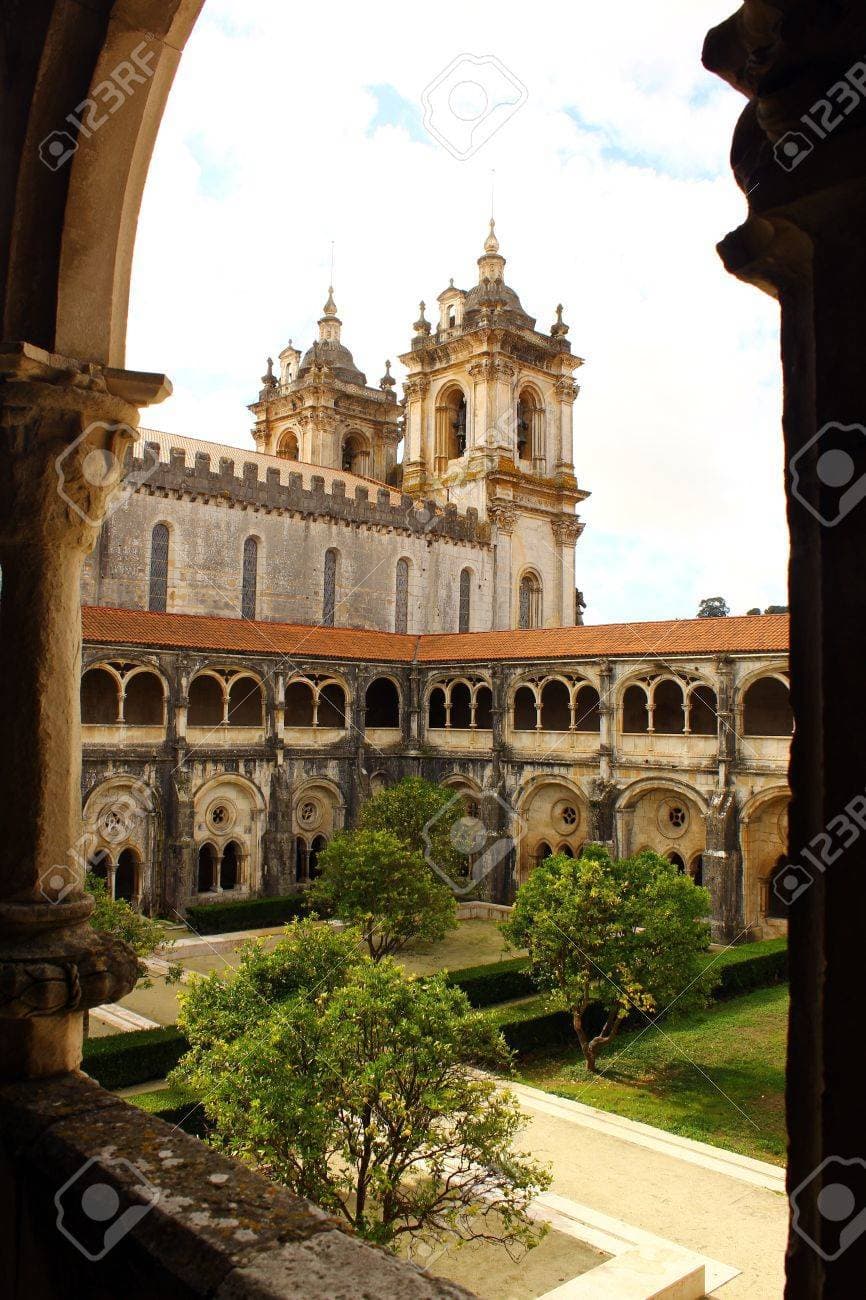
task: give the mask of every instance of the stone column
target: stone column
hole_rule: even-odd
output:
[[[575,548],[577,540],[583,532],[584,525],[575,515],[563,515],[550,520],[555,544],[557,561],[556,568],[556,609],[549,623],[556,626],[573,626],[575,622]]]
[[[80,583],[84,555],[94,547],[105,512],[117,497],[120,460],[132,452],[140,405],[167,394],[165,379],[80,364],[23,343],[0,346],[0,429],[4,467],[0,483],[0,561],[4,580],[0,608],[0,759],[3,795],[0,805],[0,1075],[9,1078],[34,1078],[75,1069],[80,1061],[84,1010],[124,995],[135,983],[138,962],[126,945],[96,934],[87,923],[93,904],[83,890],[85,862],[82,854],[80,692],[81,650]]]
[[[609,660],[604,660],[600,663],[599,690],[599,710],[600,718],[599,741],[599,778],[602,783],[610,782],[613,765],[616,763],[616,705],[614,696],[613,669]]]
[[[714,942],[729,943],[742,937],[742,876],[738,829],[738,812],[733,790],[718,790],[711,798],[706,818],[706,849],[702,855],[703,869],[703,884],[709,891],[711,899],[711,929]]]
[[[708,36],[703,61],[749,98],[735,135],[731,165],[750,206],[747,221],[723,241],[719,249],[727,270],[779,299],[785,394],[783,419],[790,533],[791,694],[796,726],[791,753],[790,852],[793,858],[827,827],[831,862],[789,906],[791,1003],[787,1087],[789,1139],[788,1182],[796,1207],[787,1256],[787,1297],[844,1298],[861,1292],[866,1268],[866,1235],[841,1235],[862,1209],[862,1182],[852,1183],[853,1211],[841,1219],[821,1210],[821,1187],[843,1184],[835,1202],[845,1201],[846,1168],[838,1160],[862,1160],[866,1147],[866,1115],[862,1098],[866,1048],[861,1034],[850,1032],[851,1012],[866,1000],[866,970],[858,937],[866,930],[866,837],[861,833],[841,853],[834,829],[849,802],[866,788],[866,733],[856,714],[863,687],[863,644],[866,637],[866,505],[862,500],[866,419],[866,368],[862,359],[866,317],[866,9],[847,0],[834,5],[752,0]]]
[[[488,504],[488,515],[494,529],[494,580],[493,584],[494,630],[505,630],[511,628],[512,584],[512,535],[517,521],[516,508],[509,502],[494,502]]]

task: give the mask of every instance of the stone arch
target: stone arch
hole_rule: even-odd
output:
[[[89,666],[82,675],[81,684],[81,720],[84,725],[113,725],[119,722],[121,714],[121,700],[123,692],[123,685],[120,675],[110,665],[99,664]]]
[[[467,446],[468,414],[468,402],[466,394],[460,384],[453,380],[449,380],[438,393],[435,400],[435,432],[434,471],[439,474],[446,469],[449,461],[463,456]]]
[[[200,858],[202,846],[210,843],[216,857],[214,892],[222,892],[221,873],[224,856],[230,844],[229,861],[235,872],[232,892],[256,892],[260,887],[261,838],[265,823],[266,801],[260,789],[249,779],[238,774],[221,772],[203,783],[193,795],[194,841]]]
[[[165,682],[161,675],[151,667],[142,666],[134,669],[125,675],[123,685],[123,719],[126,724],[132,726],[164,726],[165,716],[167,695]]]
[[[139,855],[135,848],[128,846],[119,853],[116,867],[114,871],[114,897],[133,904],[141,897],[141,863]]]
[[[574,726],[576,731],[596,733],[600,732],[601,722],[601,711],[599,690],[589,682],[584,682],[577,687],[574,694]]]
[[[744,804],[740,814],[740,832],[743,866],[743,907],[744,921],[763,936],[785,933],[787,927],[783,915],[774,916],[771,895],[773,874],[779,863],[779,859],[788,853],[788,811],[790,792],[786,786],[773,786],[754,795]]]
[[[558,853],[566,844],[575,857],[586,840],[589,823],[589,808],[586,795],[578,784],[569,778],[558,775],[541,775],[531,779],[517,797],[517,810],[522,818],[524,830],[519,852],[518,878],[523,881],[537,861],[537,846],[541,843],[549,847],[556,844]]]
[[[649,696],[653,730],[660,735],[684,734],[686,720],[685,701],[685,692],[683,684],[679,679],[668,676],[657,678],[651,685]]]
[[[482,786],[471,776],[461,773],[453,773],[441,781],[441,785],[445,788],[453,790],[464,798],[469,816],[478,817],[481,811],[483,794]]]
[[[136,867],[132,900],[137,905],[153,899],[155,886],[154,865],[157,861],[160,835],[160,806],[157,792],[150,784],[130,775],[120,775],[103,780],[86,795],[83,806],[83,855],[89,862],[99,859],[107,866],[107,883],[110,893],[114,894],[114,878],[124,851],[130,850],[132,855],[124,859],[124,868],[134,860]]]
[[[541,729],[545,731],[569,731],[572,720],[572,697],[569,684],[561,678],[553,676],[546,679],[542,684],[540,693],[541,711]]]
[[[444,687],[436,684],[429,692],[427,714],[427,721],[428,729],[445,729],[447,720],[446,695]]]
[[[315,688],[312,683],[305,679],[294,679],[287,684],[285,691],[285,726],[290,727],[312,727],[314,722],[315,702]]]
[[[360,475],[365,475],[369,472],[370,456],[370,443],[366,435],[359,430],[353,429],[346,432],[343,438],[341,448],[341,467],[344,472]]]
[[[622,693],[620,710],[621,722],[621,732],[625,734],[646,734],[649,730],[649,697],[646,687],[641,683],[633,682],[625,686]]]
[[[767,672],[753,678],[741,693],[741,734],[747,736],[790,736],[793,731],[793,712],[791,707],[788,681],[779,674]]]
[[[539,693],[535,687],[528,683],[520,683],[514,691],[511,713],[513,729],[517,731],[534,731],[538,728],[540,717]]]
[[[519,388],[516,403],[516,422],[515,453],[517,459],[532,462],[534,466],[544,462],[545,456],[544,441],[544,399],[535,385],[530,382],[522,382]]]
[[[261,681],[253,673],[244,672],[234,675],[227,684],[226,722],[231,726],[262,727],[264,723],[264,699]]]
[[[716,735],[718,728],[718,697],[714,688],[704,683],[693,683],[686,692],[688,733],[695,735]]]
[[[379,676],[369,683],[365,692],[365,726],[369,728],[383,728],[398,729],[401,724],[401,693],[398,685],[391,677]]]
[[[292,800],[292,829],[296,839],[296,883],[303,883],[312,878],[311,867],[315,868],[315,857],[345,824],[345,802],[341,789],[335,782],[323,777],[310,777],[295,788]]]
[[[210,727],[222,725],[225,719],[227,701],[225,683],[224,679],[212,670],[204,669],[196,674],[190,682],[188,690],[188,726],[193,727]]]
[[[278,457],[293,461],[299,461],[299,440],[295,431],[287,428],[279,437],[276,453]]]
[[[639,843],[664,857],[675,851],[683,862],[706,850],[706,798],[695,788],[684,782],[668,778],[647,777],[632,783],[622,792],[616,807],[618,853],[624,857],[633,856]]]

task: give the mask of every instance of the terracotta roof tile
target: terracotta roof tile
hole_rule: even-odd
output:
[[[786,653],[788,649],[788,615],[760,615],[514,631],[414,636],[383,632],[180,614],[85,606],[82,610],[84,640],[91,643],[197,649],[242,653],[292,655],[361,661],[438,663],[609,657],[664,658],[671,655],[699,655],[723,653]]]

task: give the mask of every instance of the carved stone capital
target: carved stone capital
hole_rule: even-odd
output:
[[[555,395],[561,400],[573,403],[576,399],[580,391],[579,386],[574,380],[569,377],[562,377],[554,382],[553,387]]]
[[[584,530],[584,523],[576,516],[567,515],[551,519],[551,526],[556,542],[560,545],[574,545]]]
[[[509,535],[513,533],[517,519],[517,510],[514,504],[509,502],[499,502],[493,501],[488,507],[488,514],[491,521],[500,531]]]
[[[405,396],[410,402],[422,399],[426,396],[430,387],[430,380],[425,376],[420,376],[406,380],[404,384],[404,392]]]

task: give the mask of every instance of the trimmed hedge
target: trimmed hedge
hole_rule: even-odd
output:
[[[195,905],[187,908],[186,917],[192,929],[201,935],[225,933],[285,924],[308,914],[309,904],[305,894],[293,894],[287,896],[247,899],[234,902]]]
[[[127,1087],[165,1077],[176,1065],[189,1048],[187,1039],[175,1026],[130,1032],[87,1039],[84,1044],[82,1069],[105,1088],[111,1090]]]
[[[726,1000],[762,988],[785,982],[788,978],[788,954],[787,939],[781,938],[732,948],[716,959],[714,968],[718,973],[719,981],[712,993],[714,1000]],[[712,954],[709,959],[710,964],[714,960]]]
[[[462,989],[475,1009],[530,996],[538,991],[528,971],[528,957],[518,957],[477,967],[465,968],[447,972],[447,982]]]

